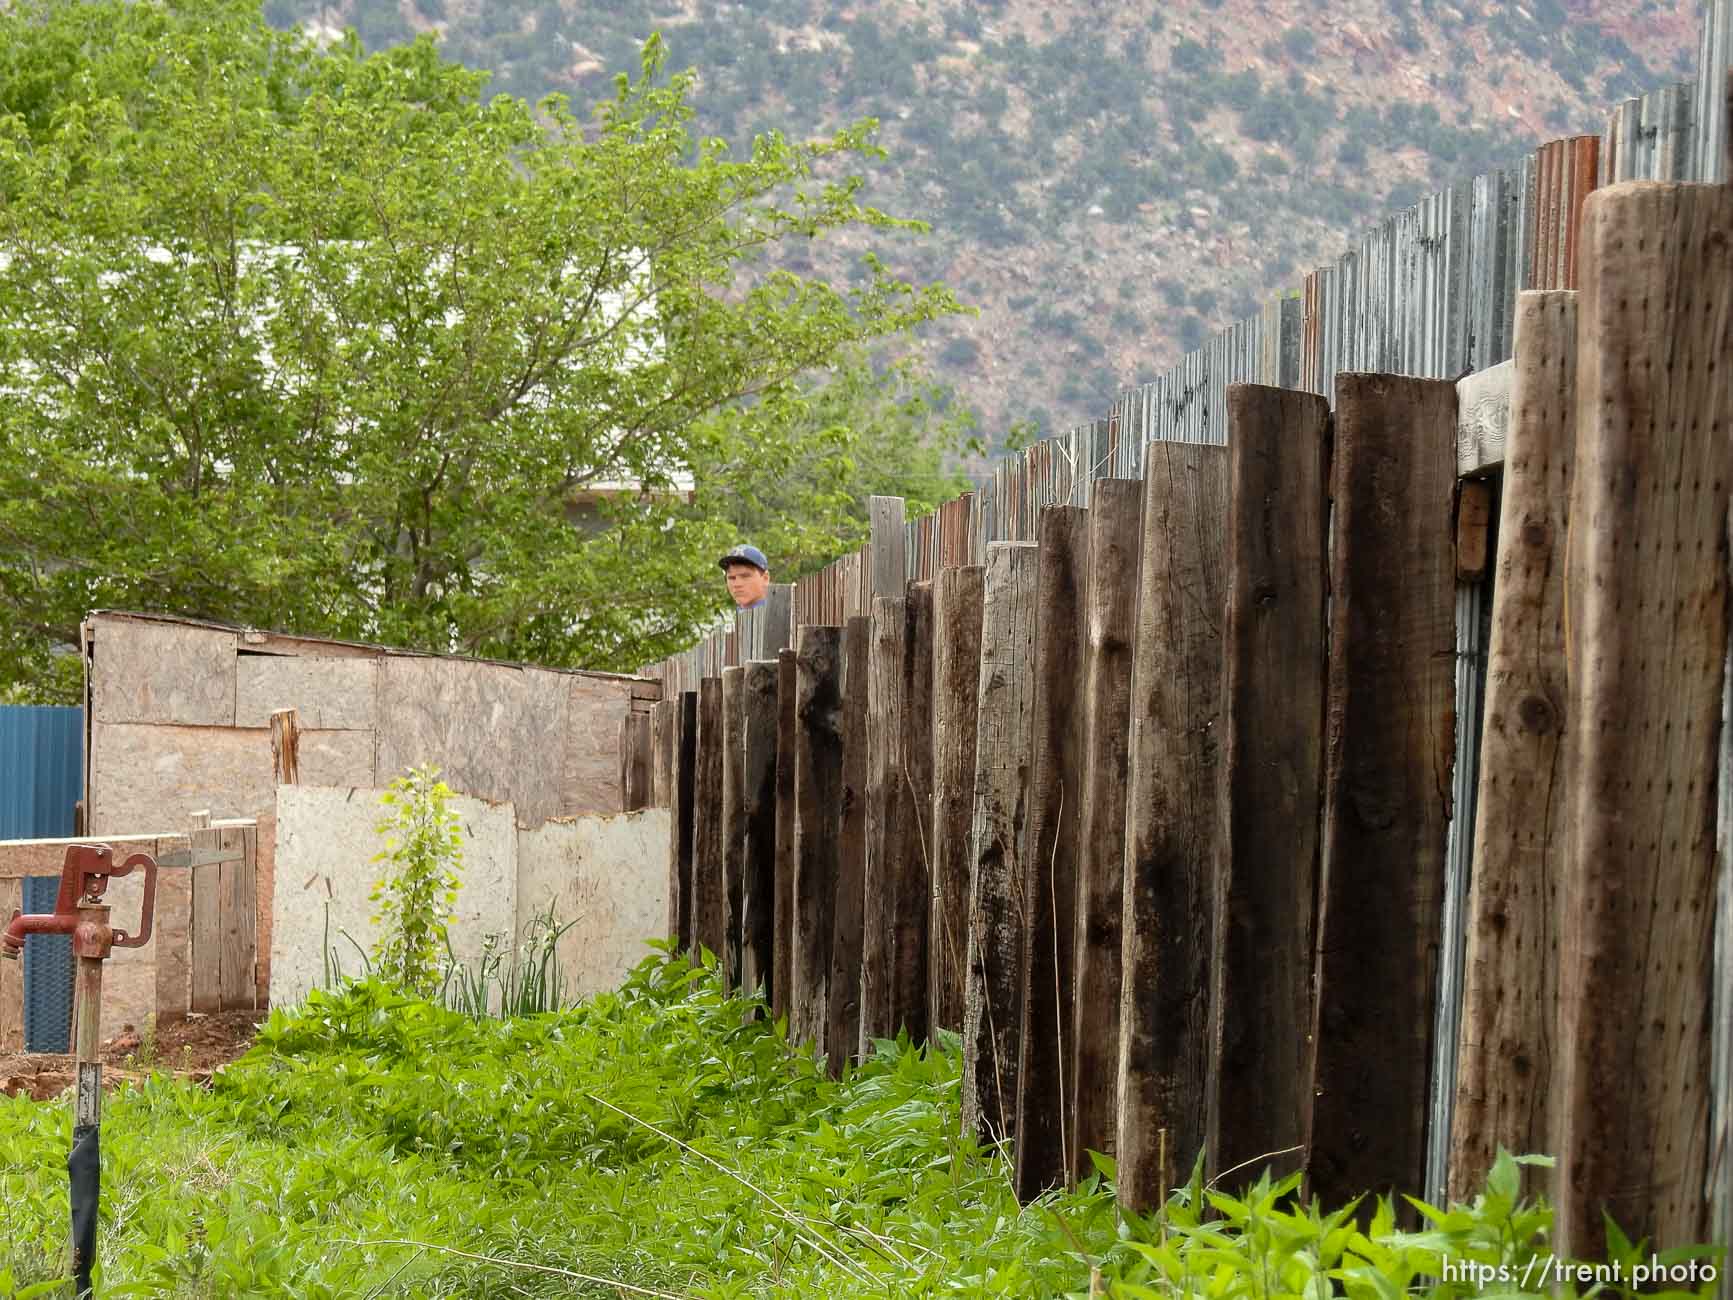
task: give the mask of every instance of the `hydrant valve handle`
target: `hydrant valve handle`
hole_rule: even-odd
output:
[[[154,897],[157,880],[157,863],[150,854],[138,852],[130,855],[110,873],[112,877],[129,875],[135,867],[142,867],[144,874],[144,879],[139,932],[134,936],[118,928],[113,930],[113,947],[141,947],[149,941],[152,931],[154,907]]]

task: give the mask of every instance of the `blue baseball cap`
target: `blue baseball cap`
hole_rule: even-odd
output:
[[[742,544],[735,547],[720,558],[719,565],[725,571],[731,564],[748,563],[763,571],[768,571],[768,561],[763,552],[755,546]]]

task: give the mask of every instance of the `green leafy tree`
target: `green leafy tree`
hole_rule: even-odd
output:
[[[0,12],[0,441],[0,685],[23,683],[38,698],[64,697],[72,677],[52,662],[91,607],[149,608],[428,649],[626,669],[684,646],[722,603],[711,557],[736,533],[742,493],[797,464],[828,489],[847,478],[865,421],[832,417],[827,373],[959,306],[946,288],[903,283],[871,256],[845,286],[773,268],[774,254],[851,228],[888,235],[917,228],[863,204],[850,168],[879,156],[868,122],[804,144],[768,132],[742,158],[690,133],[692,74],[668,73],[653,37],[638,71],[586,120],[554,96],[537,105],[484,93],[486,76],[445,60],[428,38],[369,56],[354,37],[324,48],[266,26],[256,0],[23,0]],[[828,490],[782,501],[809,528],[845,527],[856,493]]]
[[[381,929],[370,954],[378,975],[414,995],[428,997],[438,989],[450,922],[454,919],[462,856],[460,818],[449,806],[453,791],[440,779],[437,767],[422,765],[396,779],[379,799],[387,812],[375,826],[385,845],[372,861],[386,864],[386,874],[376,883],[369,897],[379,907],[372,919]]]

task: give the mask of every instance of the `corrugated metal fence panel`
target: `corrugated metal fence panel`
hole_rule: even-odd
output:
[[[1727,79],[1733,68],[1733,0],[1713,0],[1706,13],[1699,54],[1699,73],[1694,96],[1695,118],[1693,179],[1711,182],[1733,179],[1727,171],[1727,140],[1733,124],[1728,122]]]
[[[75,804],[82,798],[83,709],[75,707],[39,706],[0,706],[0,839],[52,838],[73,836]]]
[[[0,706],[0,839],[65,838],[76,834],[75,808],[83,793],[83,709],[74,707],[34,706]],[[29,1051],[60,1052],[68,1051],[73,981],[70,936],[34,936],[27,942],[22,965],[25,1049]],[[59,886],[56,876],[25,879],[22,906],[25,911],[53,911]]]

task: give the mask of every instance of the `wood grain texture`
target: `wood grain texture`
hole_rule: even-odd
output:
[[[92,722],[113,723],[164,723],[191,726],[233,726],[236,720],[236,672],[237,634],[229,630],[99,615],[93,623],[94,643],[90,662]]]
[[[0,1052],[19,1052],[23,1050],[23,963],[21,958],[0,963]],[[9,921],[15,911],[22,911],[22,880],[18,877],[0,876],[0,918]]]
[[[915,1042],[927,1036],[927,941],[931,886],[923,833],[930,808],[932,675],[930,586],[910,583],[905,597],[876,597],[872,622],[868,717],[867,865],[863,949],[861,1051],[864,1057],[874,1038],[892,1038],[905,1029]]]
[[[1082,698],[1084,749],[1079,835],[1081,846],[1076,909],[1073,1042],[1070,1085],[1074,1116],[1071,1138],[1072,1178],[1081,1179],[1091,1173],[1090,1149],[1112,1156],[1117,1146],[1117,1079],[1122,971],[1121,954],[1126,800],[1129,771],[1130,714],[1143,488],[1139,480],[1099,480],[1092,486]]]
[[[240,653],[236,662],[236,694],[234,724],[243,727],[268,726],[272,714],[284,708],[295,708],[302,726],[314,730],[373,730],[377,725],[381,658],[268,655]]]
[[[788,1016],[792,971],[797,814],[795,795],[795,772],[798,733],[797,660],[795,649],[789,648],[777,652],[777,722],[774,932],[771,1009],[777,1018]]]
[[[267,721],[270,731],[274,783],[279,784],[297,784],[299,780],[299,719],[297,710],[291,707],[273,712]]]
[[[1474,372],[1457,381],[1458,405],[1457,428],[1457,474],[1463,477],[1484,473],[1506,463],[1514,363],[1507,360],[1483,370]]]
[[[795,844],[789,1036],[794,1043],[812,1043],[822,1052],[826,1033],[843,791],[842,669],[842,628],[804,624],[797,632],[797,723],[794,785],[797,816]]]
[[[1733,398],[1733,186],[1627,184],[1596,191],[1585,203],[1579,304],[1577,437],[1567,549],[1567,843],[1559,972],[1559,1062],[1553,1135],[1559,1159],[1556,1236],[1562,1251],[1600,1258],[1603,1209],[1628,1233],[1648,1237],[1660,1249],[1705,1239],[1710,990],[1715,880],[1715,779],[1727,615],[1727,538]]]
[[[1229,503],[1221,810],[1224,818],[1217,854],[1207,1166],[1217,1172],[1303,1143],[1309,1104],[1312,967],[1319,868],[1325,677],[1329,406],[1319,395],[1238,383],[1228,387]],[[1301,1167],[1304,1157],[1295,1151],[1271,1163],[1282,1173]]]
[[[839,1074],[845,1061],[854,1058],[859,1051],[862,966],[864,935],[866,836],[866,790],[868,778],[867,707],[870,672],[871,619],[857,614],[844,625],[842,652],[842,787],[825,1050],[832,1075]]]
[[[1499,1145],[1516,1152],[1552,1152],[1548,1115],[1554,1073],[1559,887],[1564,851],[1564,715],[1566,688],[1564,645],[1564,553],[1575,442],[1577,294],[1563,290],[1520,293],[1516,306],[1508,452],[1504,467],[1475,819],[1474,868],[1468,889],[1465,971],[1448,1181],[1450,1196],[1466,1200],[1482,1187]]]
[[[162,869],[158,876],[150,947],[154,950],[155,972],[156,1014],[160,1023],[184,1018],[191,1006],[190,962],[191,958],[192,880],[190,870]],[[158,854],[175,847],[190,847],[190,842],[183,838],[178,840],[160,839],[155,846]]]
[[[941,570],[934,583],[934,639],[933,646],[934,712],[933,733],[934,765],[931,816],[933,832],[929,959],[929,1025],[959,1031],[963,1022],[963,996],[966,966],[978,708],[984,567],[972,565]]]
[[[1146,452],[1140,591],[1132,698],[1126,842],[1117,1154],[1120,1198],[1138,1212],[1157,1206],[1203,1148],[1206,1128],[1206,1066],[1215,847],[1220,829],[1218,812],[1223,624],[1226,580],[1227,450],[1216,446],[1150,443]]]
[[[222,999],[222,912],[221,865],[214,863],[191,868],[191,889],[192,901],[189,962],[190,1011],[208,1014],[220,1010]],[[195,829],[188,838],[193,849],[221,849],[221,829]]]
[[[1014,1185],[1020,1198],[1032,1199],[1047,1187],[1066,1184],[1070,1175],[1070,1063],[1073,1056],[1074,968],[1083,771],[1084,711],[1079,708],[1084,652],[1084,600],[1089,578],[1089,511],[1074,506],[1048,506],[1037,517],[1038,570],[1028,859],[1025,864],[1022,975],[1024,989],[1020,1025]]]
[[[721,678],[713,675],[699,681],[695,750],[694,827],[691,897],[694,958],[706,949],[720,962],[725,951],[727,921],[723,870],[724,820],[722,801],[726,747]]]
[[[1454,553],[1450,528],[1455,490],[1455,389],[1449,382],[1345,373],[1337,378],[1333,481],[1335,505],[1322,882],[1316,984],[1315,1077],[1308,1166],[1311,1192],[1330,1205],[1364,1193],[1422,1186],[1446,838],[1454,751]]]
[[[723,947],[720,952],[725,987],[738,989],[741,970],[745,888],[746,797],[745,792],[745,667],[735,665],[722,670],[722,778],[721,817],[724,926]]]
[[[774,932],[776,873],[776,766],[779,728],[777,661],[752,661],[744,666],[742,688],[742,795],[743,844],[741,856],[741,945],[740,985],[748,994],[761,989],[767,1001],[774,999]]]
[[[979,697],[963,1018],[962,1127],[987,1143],[1014,1138],[1023,974],[1023,942],[1033,724],[1036,596],[1039,558],[1035,543],[989,543],[984,575]]]
[[[862,595],[859,614],[870,617],[872,600],[879,596],[902,597],[905,593],[905,503],[902,497],[872,496],[868,502],[871,535],[866,553],[870,556],[871,570],[869,578],[870,586]]]
[[[692,866],[695,847],[696,750],[697,730],[697,691],[683,689],[674,701],[675,712],[671,722],[669,795],[670,799],[670,861],[668,935],[675,943],[677,951],[690,951],[692,946]]]
[[[1459,483],[1456,511],[1456,578],[1458,582],[1473,583],[1483,580],[1489,568],[1494,490],[1490,479],[1477,479]]]
[[[275,807],[257,817],[254,868],[255,913],[254,936],[256,984],[255,989],[255,1006],[261,1009],[269,1005],[270,961],[275,884],[276,814]]]
[[[253,1009],[256,997],[256,902],[255,866],[257,854],[257,828],[251,827],[223,827],[219,832],[220,844],[225,853],[239,854],[240,860],[219,864],[218,899],[220,922],[220,997],[222,1010]]]
[[[671,806],[670,786],[673,760],[672,737],[672,724],[677,702],[671,699],[657,701],[651,712],[652,746],[651,807],[666,808]]]

